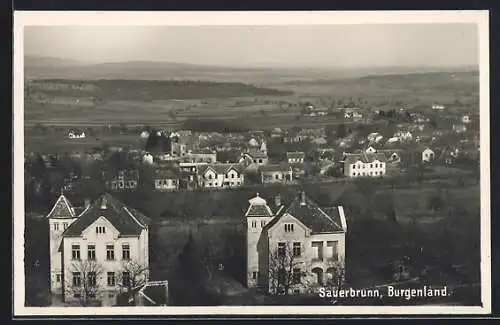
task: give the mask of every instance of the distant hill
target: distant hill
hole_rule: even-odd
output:
[[[24,61],[24,67],[29,69],[33,68],[44,67],[46,68],[51,67],[73,67],[85,65],[78,61],[74,60],[58,58],[53,57],[41,56],[25,56]]]
[[[467,71],[475,68],[465,67],[450,67],[446,68],[438,67],[370,67],[351,69],[313,68],[261,67],[232,67],[158,61],[133,61],[100,63],[94,64],[59,58],[36,56],[26,56],[24,64],[26,79],[80,79],[84,80],[103,79],[168,80],[192,80],[230,82],[240,82],[258,85],[266,85],[286,83],[290,85],[313,84],[324,84],[334,83],[338,80],[363,77],[373,75],[403,74],[425,72]]]
[[[182,80],[142,80],[120,79],[82,80],[58,79],[38,79],[27,82],[26,89],[27,94],[35,94],[39,98],[65,98],[92,98],[98,102],[114,100],[151,101],[158,100],[181,99],[222,98],[253,96],[271,96],[290,95],[294,92],[253,86],[241,83],[227,82],[223,83],[217,82]]]

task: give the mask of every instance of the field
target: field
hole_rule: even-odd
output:
[[[138,97],[134,99],[120,100],[116,94],[118,86],[111,84],[106,86],[116,91],[98,95],[105,101],[90,105],[86,102],[77,103],[72,91],[58,91],[59,95],[48,102],[35,99],[25,102],[25,123],[31,125],[35,123],[97,125],[114,122],[138,124],[144,123],[173,124],[193,116],[211,118],[256,118],[251,124],[256,125],[271,118],[276,118],[268,124],[278,124],[280,119],[294,119],[300,111],[299,102],[309,102],[319,107],[337,107],[351,102],[355,105],[369,109],[379,109],[392,108],[403,105],[429,107],[434,103],[439,103],[467,111],[477,110],[478,84],[477,75],[473,72],[442,73],[415,74],[392,76],[375,76],[362,78],[319,81],[274,82],[258,85],[283,91],[283,94],[272,95],[247,93],[242,97],[235,90],[231,98],[217,97],[217,93],[204,88],[203,84],[196,86],[208,93],[201,98],[180,98],[169,100],[162,100],[158,94],[144,95],[144,101]],[[83,91],[87,96],[92,95],[92,91]],[[44,93],[50,94],[50,90],[38,90]],[[230,88],[222,91],[225,95]],[[304,118],[299,123],[308,122]],[[224,88],[225,84],[218,86]]]

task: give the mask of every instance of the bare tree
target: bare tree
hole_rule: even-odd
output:
[[[103,267],[93,260],[88,260],[72,262],[70,270],[71,275],[65,283],[66,289],[66,294],[69,294],[76,298],[81,306],[87,306],[93,302],[96,302],[100,292],[101,288],[99,279],[101,279],[103,274]]]
[[[117,280],[121,290],[125,290],[126,295],[130,295],[133,289],[146,284],[149,279],[149,269],[147,265],[139,263],[133,260],[125,260],[122,264],[121,271],[118,275]]]
[[[305,263],[300,260],[299,256],[290,244],[290,242],[286,242],[274,251],[270,253],[269,260],[269,281],[271,292],[274,294],[278,294],[289,295],[291,290],[295,287],[302,286],[308,286],[307,279],[306,280],[307,274],[304,269]]]

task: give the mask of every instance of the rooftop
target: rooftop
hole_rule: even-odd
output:
[[[71,237],[80,236],[83,231],[91,225],[98,219],[103,216],[106,219],[119,231],[120,235],[139,235],[143,229],[150,224],[150,219],[131,207],[128,207],[123,203],[106,192],[96,200],[86,209],[81,213],[77,220],[70,225],[63,233],[63,237]]]
[[[300,192],[290,204],[281,213],[265,226],[268,229],[278,222],[279,220],[285,213],[291,215],[300,221],[314,233],[323,233],[344,231],[343,224],[345,221],[343,214],[343,207],[336,207],[320,208],[317,204],[307,197],[304,192]]]

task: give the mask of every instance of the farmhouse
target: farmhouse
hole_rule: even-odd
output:
[[[179,174],[172,168],[158,168],[154,170],[153,181],[155,190],[164,191],[175,190],[179,188],[180,178]]]
[[[304,160],[305,156],[304,152],[287,152],[286,155],[287,162],[291,164],[298,163],[304,163]]]
[[[76,130],[70,130],[68,133],[68,138],[73,139],[81,139],[86,138],[86,136],[85,132]]]
[[[347,227],[343,206],[321,208],[306,196],[305,192],[301,192],[287,206],[283,205],[279,195],[275,198],[274,211],[270,208],[265,199],[257,195],[249,200],[249,206],[244,216],[247,222],[247,287],[259,287],[271,294],[283,294],[286,290],[290,294],[305,294],[315,291],[311,289],[327,285],[337,285],[344,279],[345,269],[345,238]]]
[[[263,184],[272,183],[285,183],[293,181],[293,172],[291,166],[287,164],[268,164],[270,165],[263,166],[259,168],[259,172],[261,177],[261,181]]]
[[[223,188],[238,187],[244,185],[244,175],[242,170],[242,166],[238,164],[210,164],[208,165],[203,165],[198,167],[198,178],[199,186],[205,188]]]
[[[132,190],[137,188],[139,179],[139,174],[138,170],[132,169],[122,169],[112,172],[103,171],[102,175],[106,189],[114,191],[128,190]]]
[[[267,152],[263,152],[259,150],[252,150],[252,149],[242,154],[242,157],[239,162],[248,161],[249,164],[247,168],[250,170],[256,170],[260,167],[266,165],[268,162],[268,157]]]
[[[215,151],[209,150],[201,150],[197,151],[192,151],[187,153],[186,157],[187,158],[183,160],[187,162],[200,163],[215,163],[217,160],[217,154]]]
[[[422,162],[431,162],[435,157],[435,152],[431,149],[428,147],[421,151],[421,158]]]
[[[343,167],[344,175],[348,177],[378,177],[386,175],[386,156],[382,153],[368,154],[365,152],[358,154],[352,154],[346,153],[343,158]]]
[[[51,292],[62,297],[64,302],[69,303],[82,300],[86,302],[98,300],[105,306],[113,306],[116,302],[116,297],[120,290],[129,286],[131,282],[146,282],[149,275],[149,229],[150,219],[134,209],[127,206],[110,195],[106,193],[92,203],[88,202],[83,212],[78,212],[67,199],[64,195],[61,195],[47,216],[49,221],[50,245]]]

